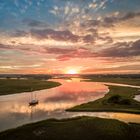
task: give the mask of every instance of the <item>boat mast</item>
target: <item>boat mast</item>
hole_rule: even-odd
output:
[[[31,102],[33,100],[33,96],[32,87],[31,90]]]

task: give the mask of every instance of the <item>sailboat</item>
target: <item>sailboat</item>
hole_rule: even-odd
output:
[[[29,106],[34,106],[34,105],[37,105],[40,102],[36,99],[36,93],[35,96],[34,96],[35,98],[33,99],[33,96],[34,95],[33,92],[31,92],[31,101],[29,102]],[[32,91],[32,90],[31,90]]]

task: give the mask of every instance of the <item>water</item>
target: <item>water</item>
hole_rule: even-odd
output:
[[[134,99],[138,101],[140,101],[140,95],[136,95]],[[140,90],[138,90],[139,92],[140,94]]]
[[[1,131],[19,126],[23,124],[29,123],[49,118],[58,118],[56,119],[65,118],[78,116],[82,116],[84,115],[101,117],[108,118],[113,118],[125,121],[126,122],[140,122],[140,115],[129,114],[123,113],[112,113],[100,112],[102,113],[96,112],[91,113],[89,112],[65,112],[64,110],[79,104],[84,103],[95,100],[104,96],[108,91],[108,87],[103,84],[104,83],[94,82],[80,82],[81,79],[77,78],[74,78],[70,80],[64,79],[55,79],[55,81],[59,81],[62,85],[58,87],[50,89],[42,90],[32,92],[37,95],[36,96],[39,101],[39,104],[30,108],[29,103],[31,96],[31,92],[22,93],[10,95],[2,96],[0,96],[0,131]]]

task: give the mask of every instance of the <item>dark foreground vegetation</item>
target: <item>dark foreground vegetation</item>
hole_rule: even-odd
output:
[[[0,95],[12,94],[16,93],[27,92],[38,90],[51,88],[54,87],[61,85],[60,83],[56,82],[49,81],[45,81],[33,79],[0,79]]]
[[[93,111],[98,112],[96,111],[102,112],[100,111],[116,112],[120,112],[133,113],[140,114],[140,102],[137,101],[133,99],[135,95],[140,94],[140,93],[139,89],[128,87],[113,86],[109,86],[109,93],[107,93],[104,97],[91,102],[79,105],[74,107],[70,109],[67,110],[70,111]]]
[[[0,139],[3,140],[139,140],[140,138],[140,124],[129,123],[129,124],[117,120],[109,119],[105,119],[89,117],[76,117],[78,118],[65,119],[61,120],[49,119],[51,120],[46,120],[32,124],[26,125],[23,126],[15,129],[13,129],[0,133]]]

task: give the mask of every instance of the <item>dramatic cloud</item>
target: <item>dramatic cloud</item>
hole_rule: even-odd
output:
[[[0,72],[7,73],[13,72],[30,73],[34,72],[37,73],[48,73],[46,72],[55,73],[64,72],[64,69],[71,68],[76,66],[85,73],[98,71],[103,72],[111,71],[115,72],[120,71],[134,72],[138,71],[138,63],[140,59],[140,9],[139,11],[140,0],[123,0],[125,1],[117,0],[34,0],[30,1],[26,0],[21,1],[19,0],[10,1],[2,0],[0,6],[0,14],[1,12],[0,21]],[[94,69],[92,69],[92,65],[94,65]],[[25,68],[21,67],[22,64]],[[121,66],[127,66],[125,68]],[[84,71],[85,68],[88,71]]]
[[[140,12],[131,12],[127,13],[122,16],[123,15],[119,15],[105,16],[104,18],[98,19],[94,19],[88,20],[85,22],[81,23],[81,26],[86,27],[90,27],[88,26],[95,27],[102,27],[100,26],[105,27],[113,27],[116,23],[128,20],[136,17],[140,16]]]
[[[41,48],[38,46],[31,45],[29,44],[25,44],[11,45],[0,44],[0,50],[2,50],[9,51],[7,50],[12,51],[16,51],[23,52],[27,54],[40,53],[42,54],[47,53],[46,48],[45,50],[42,46]]]
[[[45,23],[44,22],[33,19],[26,18],[22,20],[23,23],[28,25],[30,27],[45,27],[49,25]]]
[[[11,50],[16,50],[23,51],[27,53],[30,51],[30,53],[50,54],[56,55],[55,56],[55,58],[60,61],[65,61],[76,58],[98,58],[98,57],[102,58],[102,57],[106,58],[110,57],[119,58],[127,57],[140,56],[140,40],[138,40],[134,42],[121,42],[115,43],[110,47],[96,52],[90,49],[81,47],[77,48],[76,47],[70,48],[56,48],[54,47],[50,48],[43,46],[41,47],[40,45],[39,50],[37,47],[39,46],[27,45],[23,44],[16,46],[8,45],[0,44],[0,49]]]
[[[69,30],[65,30],[61,31],[62,30],[56,30],[58,31],[51,29],[41,29],[43,30],[36,29],[32,29],[30,32],[30,34],[31,36],[36,38],[39,39],[52,39],[57,41],[61,41],[74,42],[72,43],[78,42],[82,42],[87,44],[91,44],[93,43],[97,40],[101,40],[109,43],[113,42],[112,38],[110,36],[103,34],[104,35],[100,34],[99,33],[98,35],[97,30],[93,29],[89,29],[87,33],[84,34],[86,35],[78,35],[74,34],[70,31]]]
[[[77,42],[79,38],[79,36],[73,34],[68,30],[60,31],[56,31],[52,29],[37,30],[33,29],[31,30],[31,34],[34,38],[35,37],[39,39],[52,39],[60,41],[66,41]]]
[[[102,56],[107,57],[129,57],[136,56],[140,56],[140,40],[138,40],[134,42],[123,42],[115,43],[113,46],[113,47],[102,50],[103,51],[99,54]]]
[[[126,73],[125,72],[129,73],[127,72],[131,73],[133,70],[133,73],[135,73],[139,72],[140,66],[140,65],[126,65],[124,66],[118,66],[114,67],[102,68],[93,68],[82,70],[83,73],[92,73],[94,71],[96,73],[108,73],[112,72],[117,73],[122,72]]]
[[[25,31],[21,30],[18,30],[14,31],[11,35],[11,36],[16,37],[24,37],[28,35],[29,34]]]
[[[95,52],[85,48],[71,49],[54,48],[47,49],[47,51],[48,53],[59,54],[58,58],[57,56],[56,58],[61,61],[64,61],[75,58],[92,58],[103,57],[105,58],[112,57],[116,58],[115,57],[121,58],[122,57],[127,57],[140,56],[140,40],[138,40],[134,42],[120,42],[113,44],[113,46],[109,48],[104,49],[98,52]]]
[[[108,27],[108,26],[112,26],[117,23],[120,22],[128,20],[134,18],[138,16],[140,16],[140,12],[135,13],[131,12],[127,13],[125,15],[121,16],[119,15],[117,16],[105,17],[103,21],[103,26]]]
[[[140,16],[140,12],[130,12],[128,13],[118,19],[122,21],[126,20],[137,17],[138,16]]]
[[[53,48],[47,49],[48,54],[49,53],[60,54],[57,58],[57,59],[62,60],[68,60],[74,58],[91,58],[95,57],[93,58],[100,57],[127,57],[140,56],[140,40],[138,40],[134,42],[119,42],[112,45],[112,47],[104,49],[98,52],[91,51],[90,49],[83,48],[73,49],[69,49]]]
[[[79,48],[72,51],[69,51],[69,52],[58,56],[57,59],[60,61],[64,61],[69,60],[75,58],[88,58],[97,57],[97,54],[93,52],[88,49],[84,48]]]
[[[52,54],[66,54],[73,53],[77,50],[75,49],[67,49],[63,48],[65,49],[61,48],[48,48],[46,49],[47,53]]]

